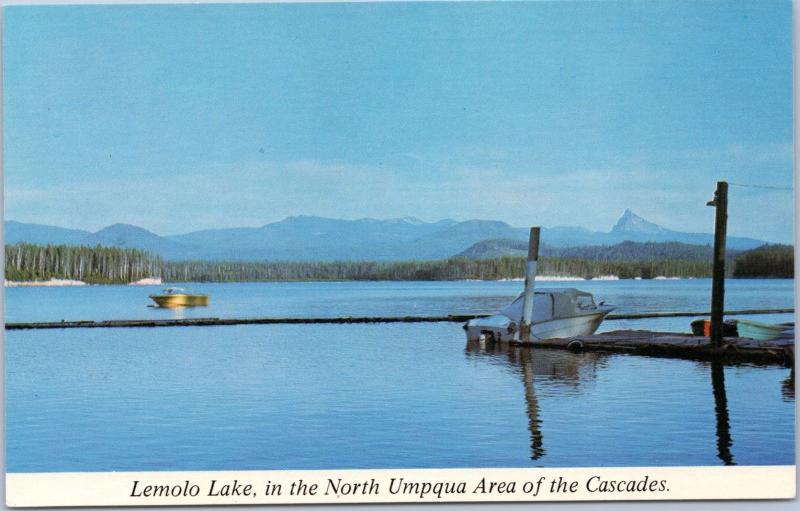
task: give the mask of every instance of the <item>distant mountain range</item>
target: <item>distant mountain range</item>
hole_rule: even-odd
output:
[[[295,216],[259,227],[202,230],[179,235],[161,236],[137,226],[126,224],[114,224],[94,233],[87,231],[12,221],[5,221],[5,244],[24,242],[38,244],[95,245],[136,248],[151,251],[168,260],[234,260],[311,261],[356,260],[383,261],[441,259],[459,255],[471,257],[492,257],[516,250],[513,242],[523,242],[528,239],[529,229],[510,226],[505,222],[481,220],[424,222],[415,218],[342,220],[310,216]],[[713,244],[713,235],[703,233],[686,233],[667,229],[646,220],[627,209],[609,232],[598,232],[578,227],[542,228],[542,244],[551,248],[610,245],[625,241],[652,242],[675,242],[698,245]],[[746,250],[766,243],[750,238],[728,237],[727,246],[732,249]]]

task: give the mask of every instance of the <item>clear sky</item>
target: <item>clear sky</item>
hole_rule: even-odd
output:
[[[577,225],[607,231],[626,207],[670,229],[711,232],[714,210],[705,206],[718,180],[792,187],[791,2],[623,1],[619,2],[72,6],[6,8],[4,15],[4,170],[6,219],[96,230],[114,222],[132,223],[165,235],[205,228],[262,225],[292,215],[309,214],[341,218],[497,219],[516,225]],[[792,191],[731,187],[729,234],[792,242],[794,213]]]

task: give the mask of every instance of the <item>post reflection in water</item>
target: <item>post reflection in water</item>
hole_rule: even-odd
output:
[[[531,460],[538,460],[546,454],[543,438],[541,412],[536,393],[535,384],[536,377],[546,378],[552,382],[557,382],[577,387],[582,379],[594,378],[597,367],[602,359],[602,355],[595,353],[576,354],[565,351],[534,348],[490,341],[483,343],[468,340],[466,350],[468,356],[483,355],[494,357],[504,357],[511,366],[519,369],[524,388],[528,427],[531,436],[530,455]]]
[[[724,377],[724,365],[718,361],[713,361],[711,364],[711,375],[713,392],[715,403],[716,431],[717,439],[718,457],[726,465],[736,465],[731,452],[732,440],[730,432],[730,423],[727,404],[727,398]]]
[[[545,388],[553,383],[578,387],[581,382],[595,378],[598,369],[605,365],[607,355],[590,352],[577,354],[567,351],[527,347],[489,341],[485,342],[474,341],[466,343],[466,356],[486,356],[506,363],[520,374],[523,383],[525,404],[530,434],[530,459],[537,460],[548,454],[542,431],[543,418],[547,414],[542,412],[536,390],[536,382],[545,383]],[[711,379],[716,423],[717,457],[726,465],[736,465],[732,451],[732,441],[723,363],[714,360],[710,365]],[[783,383],[783,394],[785,399],[793,399],[794,387],[794,371]],[[786,397],[791,393],[792,398]]]
[[[795,386],[794,371],[794,367],[792,367],[789,376],[783,380],[782,384],[781,391],[784,401],[793,402],[795,398]]]
[[[526,349],[518,353],[521,355],[521,363],[523,374],[523,381],[525,388],[525,396],[527,413],[529,420],[529,430],[531,434],[531,459],[536,460],[540,458],[545,452],[543,445],[541,429],[541,421],[539,418],[539,407],[535,392],[534,381],[534,376],[530,359],[530,354],[532,350]]]

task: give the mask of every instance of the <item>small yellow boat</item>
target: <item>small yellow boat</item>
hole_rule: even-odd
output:
[[[178,288],[168,288],[164,290],[164,294],[158,295],[150,295],[150,298],[160,307],[175,308],[182,307],[207,306],[209,299],[208,295],[198,294],[188,294],[184,289]]]

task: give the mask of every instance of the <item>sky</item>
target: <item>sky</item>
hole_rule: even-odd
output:
[[[132,223],[166,236],[200,229],[264,225],[295,214],[340,218],[492,219],[518,226],[579,226],[607,232],[626,207],[665,227],[683,231],[712,232],[715,211],[706,205],[718,180],[790,188],[793,184],[791,2],[612,1],[608,2],[421,3],[14,6],[5,8],[3,41],[4,219],[94,230],[116,222]],[[728,234],[782,242],[794,241],[793,191],[730,186]]]

